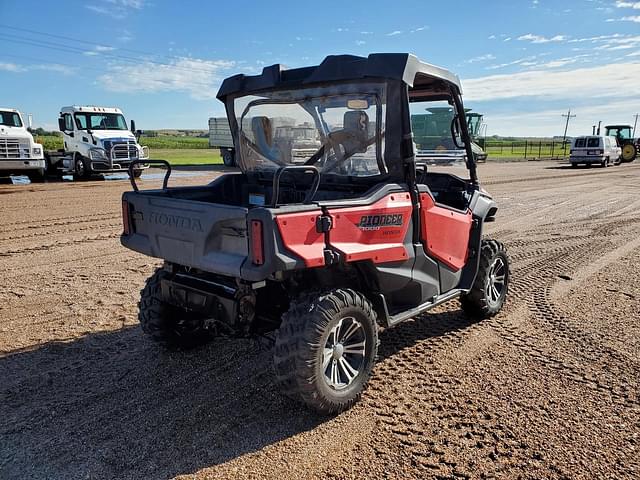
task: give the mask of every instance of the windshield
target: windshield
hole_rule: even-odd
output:
[[[110,113],[75,113],[75,117],[76,125],[79,130],[85,130],[89,129],[94,130],[127,130],[126,120],[122,114]]]
[[[12,127],[21,127],[23,126],[22,122],[18,113],[14,112],[4,111],[0,111],[0,125]]]
[[[615,136],[619,138],[624,140],[633,138],[632,137],[631,132],[631,127],[624,127],[620,128],[617,127],[609,129],[608,135]]]
[[[380,84],[343,84],[334,86],[272,92],[240,97],[234,100],[234,112],[237,120],[240,149],[240,163],[244,170],[271,170],[288,165],[314,165],[324,174],[359,176],[372,176],[387,172],[382,158],[383,142],[383,122],[385,107],[385,86]]]
[[[458,137],[456,145],[452,136],[452,125],[455,109],[446,101],[421,100],[410,102],[410,108],[412,129],[418,157],[437,159],[444,162],[451,162],[461,160],[465,157],[465,150],[461,148],[462,142]]]

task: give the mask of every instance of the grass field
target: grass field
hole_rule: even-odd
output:
[[[191,165],[214,164],[221,164],[222,160],[217,149],[210,149],[207,138],[172,136],[160,136],[156,137],[143,137],[139,140],[141,144],[149,147],[151,159],[163,159],[168,161],[173,165]],[[58,136],[36,136],[36,142],[43,144],[44,150],[56,150],[63,147],[62,137]]]
[[[216,149],[177,149],[173,148],[153,149],[150,148],[150,157],[153,159],[161,159],[169,161],[170,164],[175,165],[191,165],[214,164],[222,164],[222,160],[218,150]]]

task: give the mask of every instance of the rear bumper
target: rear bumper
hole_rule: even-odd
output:
[[[570,162],[573,163],[597,163],[597,164],[601,163],[607,158],[603,155],[590,155],[588,156],[574,156],[570,157]]]
[[[5,160],[0,159],[0,172],[21,172],[33,170],[44,169],[45,167],[45,159],[27,159]]]

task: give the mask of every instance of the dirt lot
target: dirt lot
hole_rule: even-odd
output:
[[[482,164],[479,174],[502,208],[488,233],[505,241],[513,261],[511,298],[502,313],[490,321],[472,324],[454,303],[382,333],[380,357],[370,387],[359,405],[334,419],[318,417],[284,399],[273,389],[269,350],[249,340],[220,341],[188,353],[165,352],[142,335],[135,316],[139,290],[158,262],[120,247],[120,193],[130,187],[126,181],[0,186],[0,478],[316,478],[640,478],[640,215],[640,163],[602,169],[567,169],[551,163]],[[200,177],[175,177],[174,184],[202,183],[217,173],[209,172]],[[159,182],[147,178],[145,187]]]

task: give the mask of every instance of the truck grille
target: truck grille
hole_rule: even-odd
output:
[[[21,147],[20,143],[19,139],[5,138],[0,138],[0,160],[9,160],[25,158],[29,158],[30,154],[28,146]],[[23,150],[21,153],[21,148]]]
[[[132,142],[128,143],[119,143],[113,144],[111,151],[111,156],[112,160],[133,160],[138,158],[138,150],[136,144]]]

